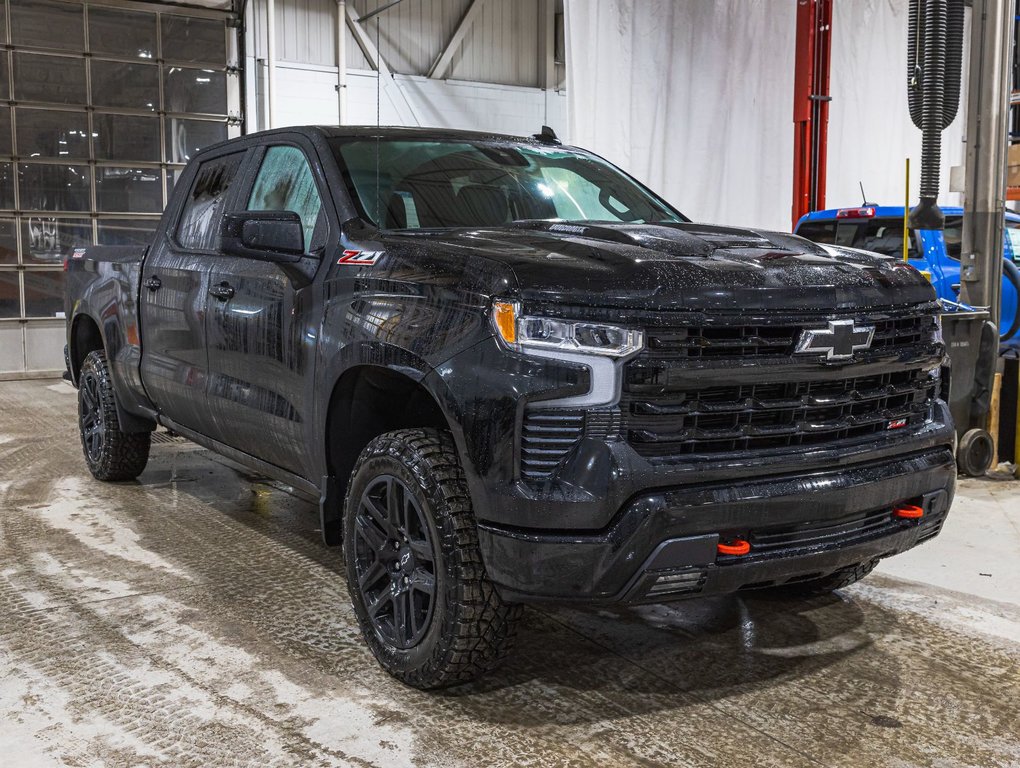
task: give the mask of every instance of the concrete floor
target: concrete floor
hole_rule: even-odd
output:
[[[528,610],[516,655],[501,672],[472,687],[432,696],[404,688],[380,671],[361,642],[346,594],[338,552],[320,545],[313,506],[187,442],[160,443],[139,483],[107,485],[87,476],[76,435],[74,390],[62,382],[0,382],[0,765],[14,766],[553,765],[1020,766],[1020,482],[966,481],[942,536],[836,596],[799,604],[733,597],[618,611]]]

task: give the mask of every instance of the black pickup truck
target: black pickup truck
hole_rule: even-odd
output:
[[[409,684],[427,689],[473,679],[506,657],[522,602],[553,601],[588,605],[650,602],[765,588],[803,596],[840,588],[864,576],[879,561],[939,534],[955,485],[954,437],[944,396],[947,379],[934,290],[915,269],[892,258],[809,242],[793,235],[694,224],[638,182],[589,152],[563,146],[548,131],[529,139],[453,131],[331,127],[281,129],[223,143],[200,152],[179,179],[151,246],[81,248],[67,261],[67,369],[79,392],[80,430],[88,468],[99,480],[133,480],[146,466],[152,429],[165,427],[318,500],[325,542],[342,545],[350,595],[367,642],[384,669]]]

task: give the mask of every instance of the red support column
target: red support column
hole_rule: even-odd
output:
[[[824,207],[826,174],[827,132],[831,43],[832,0],[798,0],[793,110],[794,134],[794,162],[792,219],[794,226],[801,215]]]

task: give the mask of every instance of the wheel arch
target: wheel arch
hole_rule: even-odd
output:
[[[100,350],[106,352],[106,346],[99,323],[87,313],[79,313],[73,319],[68,341],[69,346],[68,350],[71,380],[76,386],[79,379],[82,364],[87,356],[93,351]]]
[[[328,544],[339,544],[343,501],[351,474],[358,457],[371,440],[387,432],[410,428],[435,428],[452,432],[456,443],[461,448],[462,439],[441,403],[442,395],[430,389],[425,377],[412,369],[390,365],[365,363],[350,366],[336,379],[330,391],[324,422],[323,447],[327,474],[320,504],[320,511],[323,537]]]

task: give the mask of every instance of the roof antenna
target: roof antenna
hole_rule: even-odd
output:
[[[867,207],[871,206],[875,206],[876,204],[868,201],[864,190],[862,181],[859,180],[859,185],[861,193],[862,199],[862,206]]]
[[[561,143],[552,128],[546,125],[543,125],[540,133],[535,134],[531,137],[542,143],[553,145],[560,145]]]

